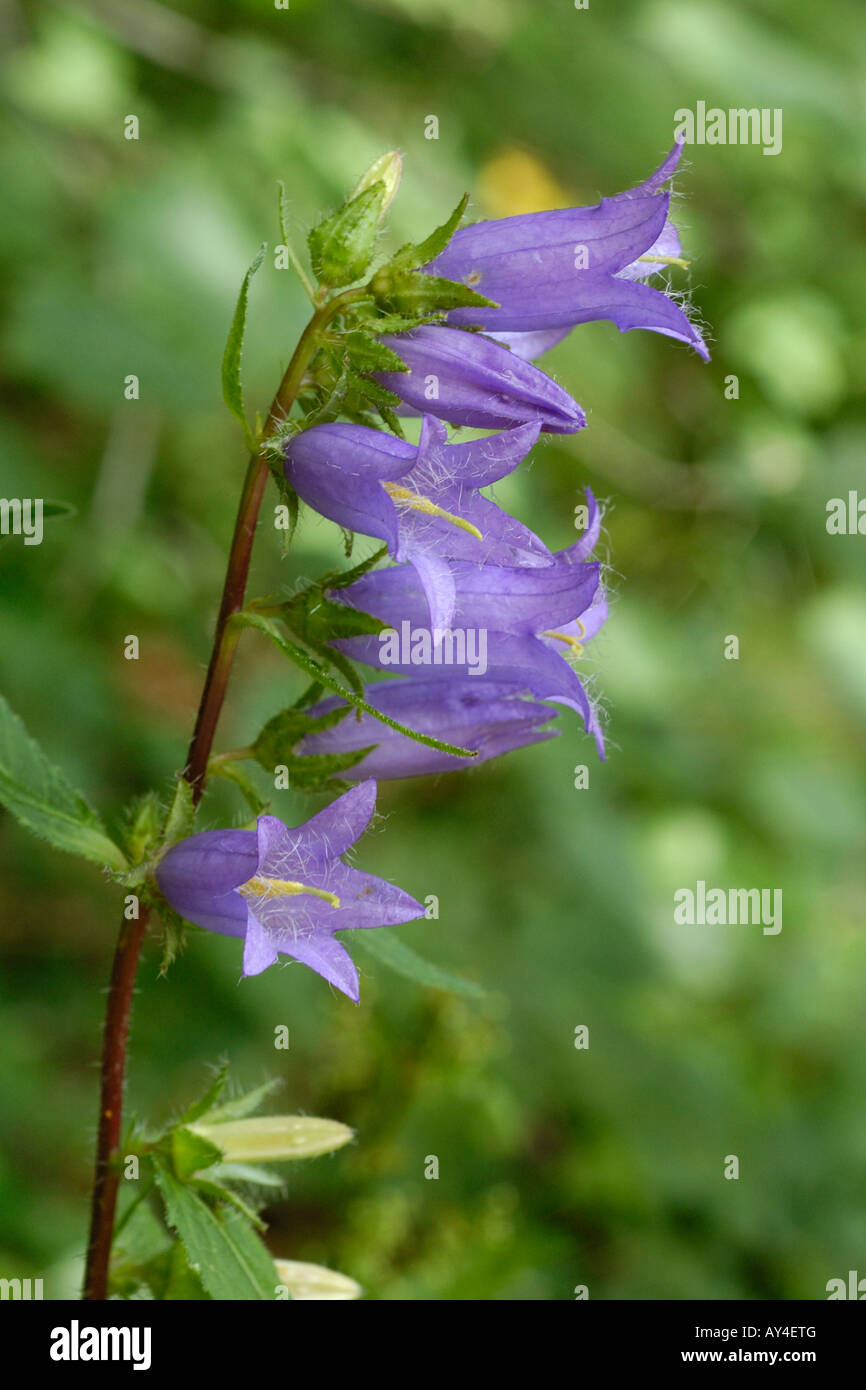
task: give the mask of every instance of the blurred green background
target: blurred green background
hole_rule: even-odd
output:
[[[856,96],[866,45],[859,5],[687,0],[536,6],[517,0],[294,0],[285,12],[264,0],[11,2],[3,14],[0,288],[4,313],[0,494],[65,500],[78,515],[47,523],[43,546],[0,545],[0,686],[47,750],[115,823],[125,801],[181,767],[199,691],[243,465],[242,440],[220,402],[219,361],[240,278],[260,241],[278,242],[274,184],[285,179],[297,243],[384,148],[402,148],[407,172],[391,221],[394,242],[428,232],[469,188],[477,217],[594,200],[645,178],[670,146],[676,108],[708,105],[784,108],[784,150],[775,158],[752,146],[691,147],[676,212],[692,271],[672,273],[712,331],[712,364],[659,336],[585,325],[544,361],[591,415],[585,433],[539,446],[532,466],[496,493],[557,548],[573,540],[572,512],[585,482],[608,501],[604,546],[615,596],[608,626],[586,662],[609,717],[610,760],[601,766],[574,717],[558,739],[467,774],[382,786],[380,831],[362,845],[358,863],[440,903],[440,919],[402,928],[406,942],[488,989],[482,1003],[423,989],[364,957],[360,1009],[299,967],[240,983],[237,943],[198,934],[165,980],[153,940],[141,968],[127,1091],[130,1109],[163,1120],[203,1087],[209,1062],[228,1055],[237,1085],[284,1076],[280,1107],[332,1116],[357,1128],[356,1146],[287,1171],[287,1196],[268,1211],[273,1251],[342,1268],[379,1299],[567,1299],[584,1283],[592,1298],[821,1299],[828,1279],[866,1268],[864,1006],[866,615],[862,537],[826,534],[825,502],[865,484],[866,425],[855,409],[864,371],[862,212],[866,162]],[[85,865],[52,853],[4,816],[1,833],[4,1004],[0,1016],[0,1273],[46,1276],[46,1297],[71,1291],[85,1237],[104,990],[118,917],[118,892]],[[305,317],[299,284],[267,261],[253,285],[245,373],[249,401],[265,408]],[[784,929],[674,927],[671,894],[703,878],[711,885],[783,889]],[[221,733],[235,746],[301,689],[279,657],[249,636]],[[337,528],[307,516],[289,561],[262,526],[252,592],[317,573],[341,556]],[[228,788],[206,803],[209,823],[239,815]],[[275,810],[300,820],[311,804],[277,791]],[[140,401],[122,399],[126,374],[141,377]],[[121,658],[128,633],[140,636],[141,661]],[[273,1051],[276,1025],[289,1025],[291,1051]],[[727,1154],[740,1157],[740,1181],[722,1177]],[[122,138],[126,115],[139,116],[140,140]],[[727,635],[739,636],[740,660],[723,659]],[[578,1024],[590,1027],[589,1051],[573,1047]],[[589,789],[573,788],[577,765],[589,765]],[[429,1154],[439,1156],[439,1181],[423,1178]],[[724,398],[727,375],[739,377],[739,400]],[[439,140],[424,139],[427,116],[438,116]]]

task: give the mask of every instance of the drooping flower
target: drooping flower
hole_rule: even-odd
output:
[[[586,426],[586,417],[580,406],[547,375],[502,344],[480,335],[442,326],[421,326],[408,333],[383,337],[382,342],[400,356],[410,371],[376,373],[377,379],[417,413],[426,412],[455,425],[484,429],[505,429],[536,420],[544,432],[573,433]]]
[[[463,444],[447,444],[445,427],[430,415],[424,416],[418,447],[367,426],[339,423],[316,426],[295,436],[286,447],[285,473],[289,483],[309,506],[342,526],[385,541],[395,562],[411,564],[419,575],[433,627],[447,628],[454,610],[454,583],[447,561],[462,559],[535,567],[553,564],[552,554],[536,535],[481,494],[480,489],[510,474],[526,456],[540,434],[537,422]]]
[[[456,594],[451,629],[437,633],[427,627],[425,598],[411,566],[399,565],[368,574],[332,596],[367,610],[390,626],[377,636],[351,638],[333,643],[348,656],[391,673],[420,675],[441,681],[457,674],[473,678],[470,663],[444,659],[441,653],[461,649],[454,636],[463,634],[462,652],[483,652],[484,672],[475,677],[479,689],[486,680],[509,684],[543,701],[557,702],[580,712],[603,757],[603,741],[599,720],[579,677],[567,658],[580,655],[584,646],[598,631],[607,617],[606,599],[600,581],[600,564],[586,560],[598,534],[599,519],[596,502],[589,490],[590,522],[583,538],[555,556],[552,566],[532,568],[448,561]]]
[[[445,249],[425,268],[429,273],[465,283],[496,303],[498,308],[457,308],[447,318],[454,325],[473,325],[500,336],[521,356],[537,356],[577,324],[599,319],[611,319],[621,331],[642,327],[690,344],[706,361],[709,356],[701,334],[670,296],[642,282],[680,255],[679,237],[668,219],[670,195],[658,191],[674,172],[683,148],[679,142],[661,165],[642,185],[592,206],[548,211],[475,223],[457,231]],[[520,339],[523,334],[533,334],[533,341]]]
[[[369,779],[350,790],[301,826],[291,828],[272,815],[259,816],[255,832],[235,829],[208,831],[193,835],[170,848],[158,865],[156,876],[161,893],[180,916],[209,930],[244,939],[243,976],[257,975],[284,954],[310,967],[355,1001],[359,998],[358,974],[345,947],[335,938],[335,931],[400,924],[423,916],[424,908],[405,892],[382,879],[355,870],[340,859],[365,830],[375,808],[376,783]]]
[[[365,687],[364,696],[371,705],[400,723],[445,742],[474,750],[476,758],[459,758],[415,742],[366,714],[359,720],[349,716],[330,729],[305,736],[293,750],[299,755],[343,753],[375,745],[361,762],[338,775],[349,781],[372,776],[379,780],[405,778],[473,767],[516,749],[556,737],[558,730],[544,728],[556,714],[547,706],[523,697],[520,687],[492,680],[481,682],[451,669],[451,680],[434,680],[423,675],[412,678],[380,681]],[[335,698],[322,701],[307,712],[313,716],[324,715],[343,704]]]

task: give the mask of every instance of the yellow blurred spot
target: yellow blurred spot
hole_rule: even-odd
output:
[[[493,217],[504,217],[573,205],[574,199],[542,162],[533,154],[515,147],[506,147],[485,164],[480,171],[478,186],[481,201]]]

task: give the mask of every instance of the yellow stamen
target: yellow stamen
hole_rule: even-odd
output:
[[[639,261],[650,262],[667,265],[676,265],[684,269],[690,267],[690,261],[679,257],[652,255],[643,255],[637,258]]]
[[[329,901],[334,908],[340,908],[340,898],[326,890],[320,889],[295,881],[277,879],[265,876],[256,876],[243,885],[238,890],[243,897],[267,900],[278,897],[308,894]]]
[[[561,641],[574,651],[575,655],[581,655],[584,649],[580,641],[572,635],[556,631],[548,630],[542,633],[543,636]],[[581,637],[586,637],[586,631],[582,621],[578,618],[576,621],[579,628]]]
[[[398,484],[384,481],[383,486],[393,500],[404,503],[413,509],[428,515],[435,516],[450,522],[460,529],[468,532],[480,540],[483,539],[482,534],[473,524],[461,517],[445,510],[426,497]]]

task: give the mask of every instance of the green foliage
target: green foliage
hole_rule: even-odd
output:
[[[360,930],[352,933],[353,946],[357,942],[374,959],[396,973],[426,987],[434,988],[475,999],[483,999],[485,991],[473,982],[462,979],[423,958],[390,929],[380,928],[374,930]]]
[[[97,815],[80,795],[71,788],[62,773],[51,765],[4,698],[0,695],[0,802],[27,828],[59,849],[78,855],[115,870],[124,870],[127,860],[121,850],[106,834]]]
[[[157,1160],[155,1164],[156,1182],[164,1201],[167,1224],[176,1232],[185,1249],[189,1265],[211,1297],[218,1300],[271,1300],[279,1280],[269,1253],[241,1214],[223,1207],[212,1208],[193,1188],[177,1179],[163,1163]]]
[[[320,223],[309,234],[308,243],[313,269],[320,284],[335,288],[346,286],[359,279],[369,266],[374,252],[380,217],[386,194],[385,182],[377,181],[350,200],[337,212]]]
[[[256,438],[248,423],[244,406],[241,367],[250,281],[261,265],[268,245],[263,243],[250,265],[243,279],[222,360],[222,387],[224,400],[229,410],[241,425],[250,453],[256,449]]]

